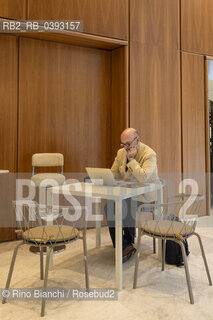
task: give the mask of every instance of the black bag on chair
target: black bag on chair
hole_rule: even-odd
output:
[[[180,245],[178,243],[171,240],[167,240],[166,243],[166,250],[165,259],[167,264],[170,264],[178,266],[178,267],[183,265],[183,259]],[[188,256],[190,252],[189,252],[188,248],[188,244],[187,240],[184,240],[183,243],[185,247],[186,255]]]
[[[166,243],[166,248],[165,259],[167,264],[170,264],[175,265],[179,267],[184,265],[183,260],[181,249],[180,245],[178,243],[171,240],[167,240]],[[171,215],[165,217],[166,220],[171,220],[180,221],[180,219],[173,214],[169,214]],[[188,248],[188,244],[187,240],[184,240],[183,243],[185,247],[186,256],[188,256],[190,252]]]

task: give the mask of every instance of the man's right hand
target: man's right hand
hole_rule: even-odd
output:
[[[137,153],[137,148],[135,147],[133,147],[126,151],[127,153],[127,157],[128,161],[129,161],[133,160]]]

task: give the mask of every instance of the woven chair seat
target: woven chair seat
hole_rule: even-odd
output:
[[[172,237],[178,234],[182,236],[186,236],[194,232],[194,227],[191,226],[181,222],[176,221],[160,220],[152,220],[150,221],[146,221],[141,223],[141,227],[143,231],[157,236],[165,236]]]
[[[78,237],[79,233],[77,229],[70,226],[47,226],[43,227],[37,227],[26,230],[28,231],[23,232],[23,238],[25,241],[41,243],[46,244],[51,243],[55,243],[74,240]]]

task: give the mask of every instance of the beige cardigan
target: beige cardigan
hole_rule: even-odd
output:
[[[151,148],[144,144],[140,142],[140,146],[138,151],[134,159],[127,164],[127,159],[126,150],[123,148],[118,150],[117,155],[111,168],[113,173],[118,173],[125,174],[125,178],[133,177],[142,184],[147,183],[155,183],[153,182],[159,183],[156,154]],[[156,192],[152,192],[139,196],[134,199],[143,202],[147,202],[156,201]],[[128,171],[126,173],[126,166],[128,167]]]

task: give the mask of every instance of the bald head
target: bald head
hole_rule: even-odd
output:
[[[121,141],[125,140],[129,140],[128,139],[130,140],[133,139],[137,136],[139,136],[139,135],[136,129],[132,128],[126,128],[121,134]]]
[[[140,140],[139,134],[138,133],[136,129],[132,128],[126,128],[121,134],[121,144],[126,145],[130,144],[133,140],[134,141],[134,145],[136,146]]]

